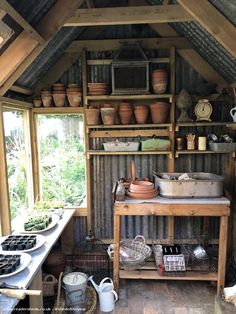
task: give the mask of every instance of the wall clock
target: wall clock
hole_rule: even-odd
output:
[[[210,117],[213,111],[212,106],[208,99],[202,99],[197,102],[197,103],[194,110],[196,117],[197,115],[197,120],[195,121],[211,121]]]

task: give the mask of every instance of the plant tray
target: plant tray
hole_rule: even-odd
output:
[[[141,141],[141,150],[144,151],[165,151],[170,149],[171,145],[170,140],[162,139],[147,139],[149,140]]]
[[[129,151],[138,151],[139,149],[140,143],[138,142],[125,142],[115,141],[113,142],[109,142],[103,143],[104,149],[106,151],[112,151],[116,152],[117,151],[121,152],[124,151],[124,152]]]

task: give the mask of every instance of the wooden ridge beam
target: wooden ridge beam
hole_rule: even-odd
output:
[[[71,45],[67,48],[66,52],[75,52],[82,51],[84,48],[88,51],[99,51],[116,50],[120,48],[122,44],[127,43],[140,43],[142,47],[148,49],[169,48],[173,46],[180,48],[191,48],[192,46],[184,37],[180,37],[168,38],[144,38],[118,39],[96,40],[81,40],[73,41]]]
[[[209,2],[211,1],[203,0],[199,1],[193,0],[177,0],[194,18],[198,22],[227,50],[235,59],[236,57],[236,29],[234,25]]]
[[[155,23],[178,22],[192,21],[193,19],[191,15],[187,11],[177,4],[175,4],[166,6],[154,5],[126,7],[104,8],[98,8],[80,9],[76,10],[75,15],[66,22],[64,26],[86,26],[109,25],[139,24]]]
[[[35,45],[33,49],[33,45],[30,45],[30,49],[26,49],[28,45],[23,45],[24,54],[17,48],[14,49],[14,55],[12,52],[10,61],[11,67],[8,63],[7,69],[8,73],[5,73],[4,78],[0,72],[0,96],[5,94],[6,92],[22,74],[27,68],[35,59],[39,54],[47,45],[50,40],[61,27],[62,27],[66,20],[68,20],[73,13],[83,2],[83,0],[67,0],[66,2],[63,0],[58,0],[55,4],[35,28],[38,33],[46,40],[43,44]],[[9,60],[8,52],[13,49],[12,48],[17,38],[7,49],[4,53],[6,53],[3,59],[3,54],[0,59],[0,62],[7,64]],[[19,39],[22,34],[17,37],[20,46],[22,46],[22,43]],[[21,57],[20,59],[16,52],[20,52]],[[25,35],[26,31],[21,32]],[[32,41],[32,37],[28,34],[31,39]]]
[[[40,43],[43,43],[44,41],[44,40],[40,34],[21,16],[6,0],[0,0],[0,9],[1,9],[11,16],[19,25],[31,35],[34,39]]]

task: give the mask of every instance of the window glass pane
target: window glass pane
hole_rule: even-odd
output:
[[[28,122],[27,117],[27,112],[21,111],[4,109],[3,116],[5,137],[6,157],[7,161],[8,183],[9,188],[10,210],[12,225],[13,230],[14,228],[14,219],[22,217],[28,213],[33,204],[32,173],[30,155],[30,144],[28,130],[26,126]]]
[[[40,174],[40,188],[43,201],[44,200],[52,200],[61,201],[70,206],[79,206],[84,195],[85,191],[85,167],[84,144],[84,132],[83,115],[77,114],[69,115],[65,114],[53,115],[48,115],[38,114],[38,126],[37,130],[38,134],[39,158]]]

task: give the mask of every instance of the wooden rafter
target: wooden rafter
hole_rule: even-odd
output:
[[[143,6],[127,7],[105,8],[99,8],[79,9],[75,12],[74,16],[67,21],[64,26],[86,26],[109,25],[139,24],[155,23],[176,22],[180,22],[189,21],[193,20],[192,16],[187,12],[179,5],[173,4],[175,5],[161,6]]]
[[[10,88],[10,90],[21,94],[27,95],[31,95],[33,94],[33,90],[32,90],[28,88],[17,85],[12,85]]]
[[[204,0],[199,1],[193,0],[177,0],[183,7],[185,9],[215,38],[233,57],[236,57],[236,29],[234,25],[210,3],[210,1]]]
[[[58,80],[59,80],[63,73],[69,69],[72,64],[76,62],[80,55],[80,52],[65,52],[61,58],[60,58],[56,64],[49,69],[43,78],[42,77],[39,84],[37,84],[35,91],[34,89],[34,94],[37,95],[44,88],[49,87]],[[106,28],[104,27],[98,27],[94,28],[88,28],[81,36],[89,39],[90,38],[95,38]]]
[[[8,52],[12,50],[12,46],[17,39],[7,48],[5,56],[2,55],[0,62],[6,64],[10,61],[11,66],[7,65],[7,72],[3,77],[0,71],[0,95],[4,95],[5,93],[14,83],[33,61],[46,46],[49,41],[70,17],[73,13],[83,2],[83,0],[67,0],[66,2],[63,0],[58,0],[55,4],[35,28],[36,30],[46,41],[42,44],[34,45],[30,42],[32,44],[24,46],[24,54],[22,54],[19,61],[18,53],[19,49],[16,47],[14,50],[15,54],[12,56],[12,60],[9,60]],[[19,37],[18,35],[18,46],[22,46],[22,42]],[[31,39],[33,42],[33,39],[30,34],[27,34]],[[18,62],[14,61],[16,58]]]
[[[44,40],[40,35],[16,10],[5,0],[0,0],[0,9],[1,9],[11,16],[21,27],[29,33],[30,33],[33,38],[40,43],[43,43],[44,41]]]
[[[2,19],[6,14],[6,12],[0,8],[0,19]]]
[[[118,39],[96,40],[79,40],[75,41],[67,48],[66,52],[75,52],[82,51],[84,48],[88,51],[98,51],[115,50],[119,49],[122,44],[127,43],[139,43],[147,49],[169,48],[172,46],[179,48],[191,48],[192,46],[184,37],[180,37],[168,38],[140,38],[136,39],[132,38],[128,39]]]

